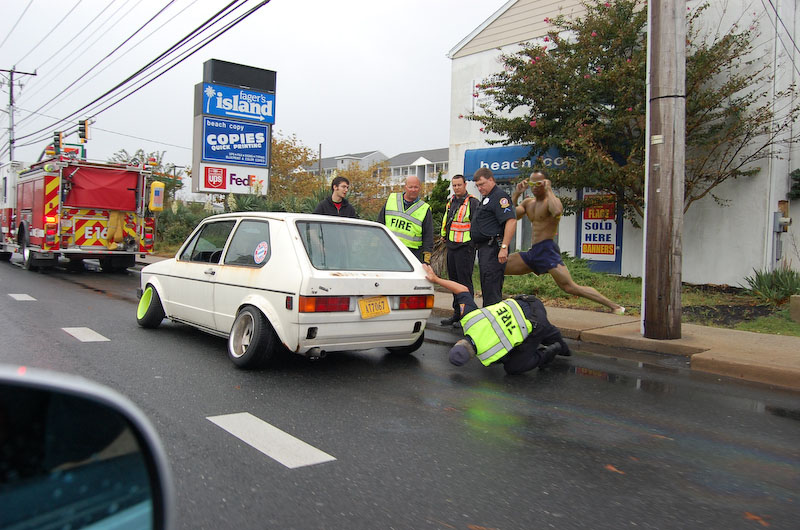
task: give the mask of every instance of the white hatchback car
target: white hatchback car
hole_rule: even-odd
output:
[[[192,233],[174,258],[148,265],[142,269],[137,321],[143,327],[156,328],[165,317],[216,335],[228,337],[228,356],[238,367],[249,368],[267,364],[283,348],[310,357],[322,357],[328,352],[386,347],[391,353],[408,354],[419,348],[424,340],[424,329],[433,305],[433,286],[427,281],[420,263],[384,226],[374,222],[317,215],[262,212],[238,212],[207,217]]]

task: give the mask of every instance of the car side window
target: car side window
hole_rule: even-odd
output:
[[[262,267],[271,258],[271,248],[269,234],[269,223],[264,221],[243,220],[235,231],[223,262],[227,265],[239,265],[255,267]]]
[[[236,221],[231,220],[208,223],[200,230],[185,248],[179,260],[196,262],[213,263],[218,263],[224,247],[230,233]]]

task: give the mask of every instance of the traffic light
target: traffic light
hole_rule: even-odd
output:
[[[80,120],[78,126],[79,139],[80,143],[85,143],[89,138],[89,120]]]
[[[62,149],[63,141],[63,132],[59,131],[54,133],[53,144],[54,151],[56,155],[60,154]]]

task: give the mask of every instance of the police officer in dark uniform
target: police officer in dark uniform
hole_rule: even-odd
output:
[[[474,174],[474,180],[482,197],[477,211],[474,215],[471,227],[471,237],[477,249],[479,265],[479,273],[484,307],[501,302],[505,268],[508,257],[509,247],[515,233],[516,225],[515,209],[508,195],[497,186],[492,172],[487,168],[479,168]]]

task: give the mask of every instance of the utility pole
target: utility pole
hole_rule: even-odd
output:
[[[14,74],[17,73],[23,75],[31,75],[36,76],[36,70],[33,73],[17,71],[15,66],[10,69],[0,69],[0,72],[7,72],[10,74],[9,85],[9,105],[8,109],[9,119],[9,161],[14,161],[14,145],[15,141],[14,132]]]
[[[685,78],[686,0],[651,0],[648,4],[649,29],[648,34],[648,107],[645,199],[646,197],[643,299],[643,335],[655,339],[676,339],[681,337],[681,296],[682,236],[685,166]]]
[[[320,176],[321,182],[324,187],[325,181],[325,177],[322,171],[322,155],[321,157],[322,149],[322,145],[320,142],[319,146],[318,155],[318,171]]]

